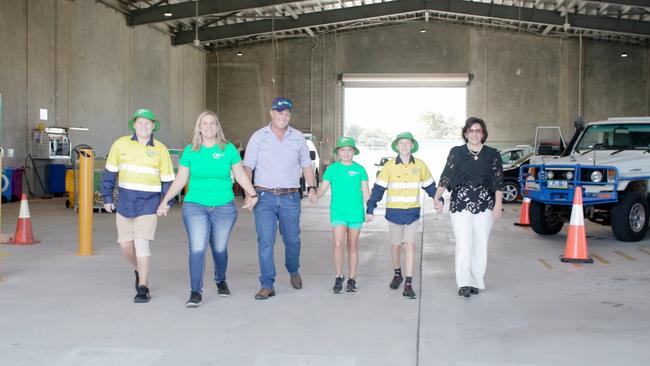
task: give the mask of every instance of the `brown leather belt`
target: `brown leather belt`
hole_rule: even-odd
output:
[[[265,192],[267,192],[271,193],[275,195],[282,195],[287,194],[294,193],[299,191],[299,188],[273,188],[273,189],[257,186],[255,186],[255,189]]]

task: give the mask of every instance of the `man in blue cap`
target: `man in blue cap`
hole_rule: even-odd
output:
[[[273,100],[270,112],[271,121],[268,125],[256,131],[251,137],[247,145],[243,165],[250,178],[255,171],[254,183],[259,199],[254,209],[255,221],[258,243],[258,253],[261,289],[254,297],[258,300],[264,300],[275,295],[274,284],[276,274],[274,262],[274,246],[278,225],[285,247],[285,266],[290,275],[291,286],[296,289],[302,288],[302,280],[299,272],[300,240],[300,212],[301,208],[300,185],[300,175],[304,174],[310,200],[316,197],[314,173],[308,147],[303,133],[289,126],[293,104],[289,98],[279,97]]]

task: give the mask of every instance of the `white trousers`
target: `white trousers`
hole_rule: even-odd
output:
[[[456,281],[458,287],[470,286],[481,289],[485,289],[484,278],[487,261],[487,252],[489,236],[493,223],[492,210],[487,210],[477,214],[473,214],[468,211],[464,210],[461,212],[450,213],[456,243],[455,254]]]

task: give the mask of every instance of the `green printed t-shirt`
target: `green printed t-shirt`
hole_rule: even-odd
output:
[[[345,165],[339,162],[335,162],[326,169],[323,179],[330,182],[331,186],[331,204],[330,213],[331,221],[336,221],[338,220],[351,223],[360,223],[365,221],[364,210],[364,205],[361,184],[362,181],[368,181],[368,176],[366,170],[359,164],[353,161],[351,165]]]
[[[232,143],[227,143],[222,151],[218,144],[206,149],[202,144],[197,152],[192,150],[192,145],[188,145],[184,150],[179,162],[180,165],[188,168],[190,172],[189,179],[189,186],[185,201],[200,204],[206,206],[221,206],[233,200],[234,196],[232,185],[231,173],[232,165],[236,164],[242,160],[239,153]]]

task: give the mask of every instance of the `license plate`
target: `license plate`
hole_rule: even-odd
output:
[[[547,181],[547,186],[548,188],[563,189],[568,189],[568,181],[550,180]]]

